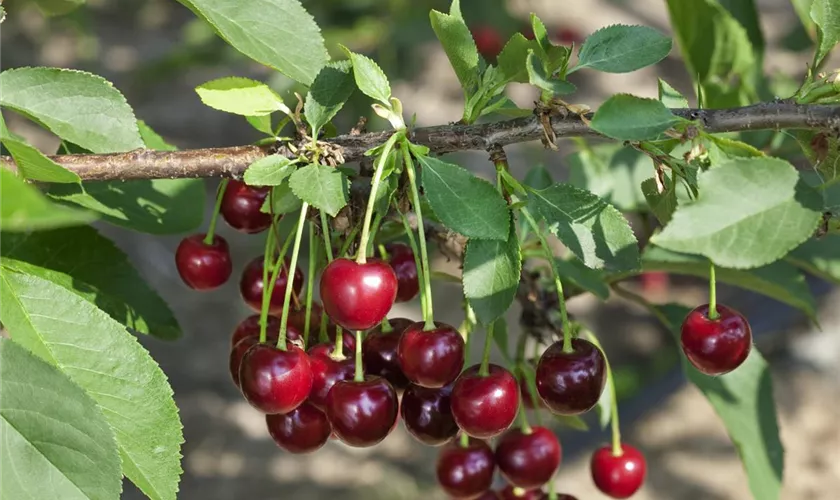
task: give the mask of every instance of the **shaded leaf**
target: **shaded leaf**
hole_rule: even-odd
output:
[[[479,77],[479,54],[473,36],[462,18],[432,10],[430,14],[431,25],[447,56],[463,89],[468,93],[477,85]]]
[[[645,199],[640,186],[653,170],[652,163],[649,157],[632,148],[610,143],[591,146],[587,145],[579,151],[566,157],[570,170],[569,183],[596,194],[623,211],[637,211],[645,206]]]
[[[526,68],[529,78],[529,83],[547,92],[559,95],[568,94],[573,92],[577,89],[573,84],[565,80],[558,79],[547,73],[543,67],[542,62],[535,54],[533,50],[529,50],[528,56],[526,60]]]
[[[689,106],[687,99],[683,95],[664,80],[660,78],[658,81],[658,98],[666,107],[674,109],[675,108],[688,108]]]
[[[470,239],[464,255],[463,282],[464,296],[468,299],[480,323],[487,325],[506,313],[513,302],[519,283],[521,268],[521,259],[519,243],[514,225],[510,224],[511,229],[507,241]]]
[[[279,184],[295,171],[296,165],[287,158],[276,154],[273,154],[260,159],[249,165],[244,174],[244,180],[248,185],[257,186],[274,186]]]
[[[527,39],[520,33],[515,33],[507,43],[497,57],[497,63],[503,82],[517,82],[526,83],[530,80],[526,65],[529,52],[537,43]]]
[[[550,187],[554,182],[554,181],[550,173],[542,164],[537,164],[529,170],[524,179],[524,183],[525,185],[535,189],[544,189]]]
[[[371,59],[363,55],[355,53],[345,49],[349,57],[353,67],[353,74],[357,87],[366,95],[390,107],[391,88],[387,77],[380,67]]]
[[[655,178],[650,178],[642,182],[641,188],[650,209],[654,215],[662,225],[667,225],[670,221],[677,206],[678,202],[676,192],[676,186],[671,177],[664,175],[664,190],[660,193]]]
[[[600,29],[587,37],[580,49],[578,57],[578,64],[570,72],[578,69],[587,67],[597,70],[612,73],[622,73],[631,72],[656,63],[665,58],[671,50],[672,44],[671,39],[651,28],[643,26],[614,25]]]
[[[304,108],[305,117],[313,131],[313,136],[334,118],[355,90],[355,83],[352,71],[352,65],[350,61],[341,61],[331,63],[321,69],[310,88],[305,101]]]
[[[74,10],[84,4],[86,0],[34,0],[40,11],[48,16],[56,16],[66,14]]]
[[[6,136],[2,140],[3,145],[8,149],[19,171],[27,180],[56,183],[80,183],[82,179],[75,173],[58,164],[46,156],[37,149],[25,142]]]
[[[295,171],[289,178],[289,186],[296,196],[319,210],[323,210],[333,217],[348,203],[349,185],[347,178],[334,168],[318,164],[310,164]]]
[[[302,202],[293,192],[289,184],[289,179],[287,178],[278,185],[272,188],[272,193],[265,201],[261,211],[265,213],[284,214],[294,212],[300,209]]]
[[[658,100],[638,97],[627,94],[616,94],[609,98],[595,113],[591,121],[591,128],[596,131],[608,137],[619,140],[636,141],[654,139],[677,123],[679,119]]]
[[[0,216],[0,227],[5,231],[28,231],[39,230],[86,224],[98,218],[95,213],[63,206],[51,202],[40,193],[38,189],[24,182],[12,172],[4,168],[0,168]]]
[[[817,67],[828,54],[840,41],[840,5],[834,0],[813,0],[811,7],[810,16],[817,28],[817,48],[814,59],[814,65]]]
[[[590,292],[597,297],[605,301],[610,295],[609,289],[605,282],[605,276],[601,271],[589,268],[574,256],[569,259],[555,259],[555,265],[564,283],[568,281],[585,291]]]
[[[142,140],[146,148],[148,149],[160,151],[175,151],[179,149],[176,146],[172,145],[167,142],[158,134],[152,129],[142,120],[138,120],[137,123]]]

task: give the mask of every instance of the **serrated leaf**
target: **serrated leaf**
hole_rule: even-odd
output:
[[[664,80],[660,78],[658,81],[658,99],[668,108],[674,109],[677,108],[688,108],[689,106],[687,99],[683,95]]]
[[[142,120],[138,120],[137,122],[140,135],[145,146],[148,149],[160,151],[175,151],[179,149],[176,146],[172,145],[167,142]]]
[[[656,63],[665,58],[672,48],[672,40],[652,28],[640,26],[614,25],[600,29],[587,37],[582,45],[578,55],[578,64],[570,72],[587,67],[600,71],[612,73],[624,73],[631,72]]]
[[[86,0],[34,0],[40,11],[47,16],[56,16],[66,14],[74,10],[84,4]]]
[[[329,64],[321,69],[310,88],[305,101],[304,108],[305,117],[315,135],[326,124],[332,120],[350,97],[355,89],[354,78],[352,71],[352,65],[350,61],[339,61]]]
[[[834,0],[813,0],[811,7],[810,16],[817,27],[817,49],[814,58],[814,66],[818,66],[826,56],[840,41],[840,5]]]
[[[431,25],[447,56],[465,92],[469,93],[477,85],[479,77],[479,56],[476,44],[470,31],[462,18],[432,10],[430,14]]]
[[[206,82],[194,88],[204,104],[218,110],[244,116],[259,116],[268,115],[276,111],[287,109],[283,103],[282,98],[278,95],[267,85],[261,82],[241,77],[225,77]]]
[[[529,78],[528,82],[547,92],[558,95],[568,94],[573,92],[577,89],[573,84],[565,80],[558,79],[546,73],[543,67],[542,62],[535,54],[533,50],[530,50],[526,60],[526,68]]]
[[[289,185],[294,194],[302,200],[334,217],[348,203],[349,185],[347,178],[333,167],[317,164],[310,164],[295,171],[289,178]]]
[[[616,94],[609,98],[595,113],[591,121],[591,129],[611,138],[624,141],[638,141],[654,139],[677,123],[680,119],[674,115],[658,100],[639,97],[627,94]]]
[[[568,259],[555,258],[555,265],[559,274],[564,282],[567,280],[583,290],[591,293],[602,300],[606,300],[610,294],[609,289],[605,282],[605,277],[601,271],[589,268],[575,257]]]
[[[261,211],[265,213],[284,214],[294,212],[300,209],[302,202],[293,192],[289,184],[289,179],[287,178],[278,185],[272,188],[272,194],[266,198]]]
[[[670,221],[677,206],[678,202],[676,192],[676,185],[670,177],[664,176],[664,189],[661,193],[654,178],[647,179],[641,183],[642,192],[648,204],[650,210],[662,225],[667,225]]]
[[[0,217],[0,227],[5,231],[15,232],[39,230],[87,224],[98,218],[95,213],[59,205],[51,202],[41,194],[39,190],[23,181],[12,172],[4,168],[0,168]]]
[[[34,147],[25,142],[7,136],[2,139],[2,143],[9,151],[19,171],[27,180],[56,183],[80,183],[81,179],[77,174],[56,163]]]
[[[463,291],[480,323],[487,325],[504,315],[513,302],[518,288],[521,270],[521,257],[519,243],[514,225],[510,224],[511,229],[507,241],[470,239],[467,244],[463,266]]]
[[[720,266],[735,268],[751,268],[768,264],[781,258],[812,235],[821,217],[822,201],[820,194],[801,180],[795,168],[784,160],[773,158],[742,158],[728,162],[702,173],[699,178],[699,197],[694,201],[678,207],[671,222],[662,231],[651,239],[655,244],[674,251],[704,255]]]
[[[537,164],[529,170],[524,179],[524,184],[529,187],[536,189],[544,189],[550,187],[554,182],[553,178],[546,168],[541,164]]]
[[[515,33],[507,43],[497,57],[497,62],[498,68],[502,76],[503,81],[508,82],[516,82],[527,83],[529,79],[528,71],[526,67],[527,58],[530,50],[534,48],[536,42],[527,39],[520,33]]]
[[[510,219],[510,212],[504,199],[490,183],[475,176],[464,168],[422,155],[418,159],[422,166],[422,182],[426,197],[434,213],[445,226],[469,238],[507,241],[509,237]]]
[[[345,48],[353,67],[353,74],[356,85],[364,94],[380,102],[390,108],[391,87],[387,77],[380,67],[371,59],[363,55],[352,52]]]
[[[165,375],[149,354],[125,328],[86,300],[61,286],[39,277],[2,269],[0,276],[0,292],[4,305],[1,318],[14,340],[63,372],[90,395],[101,407],[106,420],[114,431],[124,474],[151,499],[175,499],[180,475],[180,447],[183,441],[179,416]]]
[[[184,5],[210,24],[216,33],[233,47],[252,59],[275,69],[294,80],[310,86],[322,67],[328,62],[329,58],[320,29],[311,15],[306,11],[298,0],[251,0],[246,3],[228,0],[178,0]]]
[[[0,443],[0,498],[12,499],[112,500],[119,497],[121,490],[120,460],[113,433],[96,402],[62,373],[14,342],[0,337]]]
[[[652,163],[649,157],[632,148],[611,143],[590,146],[586,145],[579,151],[568,156],[567,161],[569,168],[569,182],[576,186],[593,192],[623,211],[637,211],[645,206],[645,200],[640,187],[641,183],[649,176],[653,169]]]
[[[251,164],[246,170],[244,174],[244,180],[248,185],[257,186],[274,186],[278,185],[295,171],[296,164],[284,156],[273,154],[260,159]]]

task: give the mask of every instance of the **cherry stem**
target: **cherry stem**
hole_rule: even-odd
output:
[[[392,135],[385,144],[377,162],[371,185],[371,190],[365,213],[358,253],[356,260],[357,264],[362,264],[366,263],[366,258],[368,243],[370,235],[370,229],[377,192],[383,175],[384,168],[387,163],[388,158],[396,143],[404,134],[398,132]]]
[[[555,487],[555,483],[554,480],[550,480],[549,483],[549,492],[548,496],[549,500],[555,500],[557,499],[557,495]]]
[[[297,224],[289,269],[287,273],[287,280],[281,318],[279,338],[277,344],[281,350],[286,350],[286,344],[287,324],[289,313],[289,307],[294,287],[294,270],[296,269],[303,232],[309,205],[303,201],[301,208],[299,217]],[[285,249],[280,257],[281,269],[284,262]],[[273,276],[271,291],[272,290],[277,276]]]
[[[383,218],[383,212],[379,212],[375,214],[371,227],[369,244],[368,253],[375,253],[374,248],[374,243],[380,226]]]
[[[426,298],[423,314],[425,323],[424,327],[424,331],[429,331],[435,329],[433,310],[433,305],[430,274],[431,273],[426,242],[425,230],[415,170],[408,147],[403,147],[403,158],[410,185],[412,197],[412,202],[417,220],[419,245],[421,253],[422,273]]]
[[[479,376],[485,377],[489,375],[489,364],[492,342],[495,326],[495,320],[486,327],[486,335],[481,364],[478,372]]]
[[[340,360],[345,358],[343,350],[343,329],[340,327],[336,327],[336,335],[334,341],[334,350],[333,348],[334,359]]]
[[[467,448],[469,445],[469,436],[465,433],[462,432],[460,436],[459,443],[461,448]]]
[[[333,261],[332,242],[330,236],[330,230],[329,226],[326,212],[320,209],[320,214],[321,228],[324,240],[327,259],[328,263]]]
[[[309,244],[308,267],[306,287],[305,311],[303,340],[304,346],[308,345],[311,323],[311,317],[313,298],[313,284],[316,272],[318,255],[318,240],[315,235],[314,225],[310,222],[308,235],[309,237]]]
[[[710,261],[709,276],[709,304],[708,319],[712,320],[716,320],[719,316],[716,306],[716,282],[715,267],[714,263]]]
[[[353,241],[358,233],[359,229],[359,225],[355,225],[350,232],[346,237],[338,253],[338,257],[342,257],[346,255]]]
[[[600,345],[595,346],[601,350],[604,357],[607,373],[608,383],[612,404],[610,410],[611,416],[612,448],[612,455],[618,457],[624,454],[621,444],[620,427],[619,420],[617,396],[615,386],[615,381],[611,370],[611,366],[605,352],[601,349]],[[589,332],[590,338],[595,338],[593,334]]]
[[[527,435],[532,434],[533,430],[528,421],[525,408],[524,401],[524,397],[527,396],[520,394],[521,401],[519,406],[518,417],[520,421],[520,429],[522,433]]]
[[[393,332],[394,329],[387,317],[383,319],[381,323],[380,328],[380,329],[382,333],[389,333]]]
[[[464,325],[465,347],[464,364],[462,369],[468,366],[473,341],[474,337],[473,333],[477,322],[474,311],[466,299],[464,301],[465,319],[463,325]]]
[[[362,361],[362,342],[363,342],[361,329],[355,332],[355,339],[356,343],[355,348],[355,371],[354,382],[364,382],[364,373]],[[339,334],[336,339],[340,338]]]
[[[217,221],[220,210],[221,203],[229,181],[229,178],[223,178],[218,186],[214,210],[209,223],[208,230],[203,241],[204,245],[211,245],[213,244]]]
[[[400,214],[400,218],[407,236],[409,245],[412,250],[419,282],[425,284],[425,272],[422,265],[421,259],[421,255],[418,249],[413,230],[411,228],[406,215],[398,210],[396,211]],[[427,297],[425,287],[421,287],[420,294],[421,311],[423,312],[424,321],[427,316],[427,300],[428,302],[431,296]],[[433,317],[433,314],[429,311],[428,316]]]
[[[260,343],[265,343],[267,339],[267,320],[268,314],[269,296],[265,291],[265,285],[269,280],[270,276],[270,270],[272,267],[272,257],[275,249],[276,239],[272,233],[269,233],[266,238],[266,242],[264,250],[263,261],[263,267],[262,280],[264,287],[261,304],[260,315]]]

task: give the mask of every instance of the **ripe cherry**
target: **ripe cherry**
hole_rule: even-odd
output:
[[[402,243],[392,243],[385,246],[386,251],[388,255],[388,262],[393,269],[397,277],[398,283],[398,289],[396,302],[406,302],[411,300],[418,294],[419,288],[418,271],[416,265],[414,254],[410,246]]]
[[[305,352],[293,344],[289,344],[285,351],[268,344],[255,344],[246,351],[242,359],[239,372],[240,387],[245,398],[253,407],[267,414],[288,413],[303,403],[309,395],[312,385],[312,375],[309,359]]]
[[[619,457],[613,455],[611,446],[604,446],[595,451],[592,457],[590,465],[593,481],[600,491],[613,498],[622,499],[630,497],[640,488],[644,481],[646,472],[646,463],[643,455],[635,448],[626,444],[621,444],[623,452]]]
[[[515,420],[519,407],[519,390],[517,381],[509,371],[497,365],[489,364],[489,375],[483,376],[479,374],[479,365],[475,365],[464,371],[454,384],[451,399],[452,414],[459,427],[467,434],[475,438],[487,439],[497,436],[506,430]]]
[[[175,259],[177,271],[182,279],[190,288],[203,291],[215,289],[225,283],[230,277],[232,270],[232,265],[228,245],[225,239],[215,234],[210,245],[204,243],[205,234],[196,234],[183,239],[176,250]]]
[[[313,383],[308,401],[319,409],[324,409],[326,405],[327,395],[336,382],[343,380],[353,380],[355,365],[352,357],[346,357],[342,359],[335,359],[332,355],[335,345],[328,343],[314,346],[308,350],[313,379]]]
[[[683,351],[691,363],[700,371],[708,375],[720,375],[730,372],[742,364],[748,356],[751,349],[752,341],[751,328],[745,317],[731,308],[721,305],[715,306],[719,316],[713,320],[708,317],[709,305],[705,304],[694,309],[686,316],[681,329],[681,343]]]
[[[361,382],[350,380],[337,382],[329,392],[327,397],[326,412],[334,432],[339,439],[350,446],[361,447],[370,447],[380,442],[393,430],[398,414],[398,397],[392,386],[383,378],[370,376]]]
[[[475,27],[471,31],[479,53],[486,59],[491,60],[495,59],[504,47],[504,41],[498,31],[494,27],[486,25],[480,25]]]
[[[270,187],[255,187],[231,178],[226,188],[220,208],[220,213],[228,224],[233,228],[239,231],[250,234],[262,232],[269,227],[272,219],[270,214],[261,212],[261,208],[270,191]]]
[[[229,357],[229,370],[233,381],[236,386],[240,387],[239,377],[240,375],[240,368],[243,356],[251,347],[259,342],[259,335],[249,335],[239,340],[231,349]],[[276,342],[276,336],[274,340]]]
[[[320,281],[320,293],[324,309],[332,320],[344,328],[351,330],[368,330],[383,320],[392,306],[396,297],[398,282],[393,270],[387,263],[377,259],[369,259],[364,265],[343,257],[329,263],[323,271]]]
[[[397,350],[403,331],[414,321],[404,318],[389,319],[392,331],[386,333],[382,331],[381,325],[368,332],[365,337],[362,348],[363,363],[367,374],[380,376],[388,380],[397,391],[404,390],[409,383],[402,371],[397,354]]]
[[[475,499],[478,500],[501,500],[501,498],[497,492],[493,490],[487,490],[480,496]]]
[[[492,451],[486,442],[481,440],[470,439],[468,446],[463,447],[457,442],[453,442],[445,446],[441,451],[437,461],[436,472],[438,482],[446,493],[455,498],[475,498],[490,489],[492,483],[495,465]]]
[[[308,402],[305,402],[287,414],[272,414],[266,415],[266,422],[269,433],[278,446],[287,451],[298,454],[309,453],[321,448],[329,438],[332,431],[326,415],[320,410]]]
[[[534,489],[528,490],[516,487],[509,484],[499,492],[499,498],[502,500],[548,500],[548,494],[539,489]],[[562,498],[562,494],[561,496],[558,498]]]
[[[452,385],[437,389],[426,388],[413,384],[409,384],[402,396],[401,405],[401,415],[407,431],[416,439],[425,445],[436,446],[442,445],[452,440],[457,434],[459,429],[452,415],[451,408]]]
[[[597,403],[604,388],[606,380],[606,361],[601,350],[592,343],[584,339],[572,339],[572,352],[563,352],[563,342],[555,342],[542,355],[538,363],[536,374],[536,383],[539,394],[545,404],[552,412],[563,415],[575,415],[588,411]]]
[[[260,333],[259,314],[247,316],[236,328],[231,338],[231,347],[235,346],[240,340],[250,336],[259,337]],[[279,336],[280,324],[280,319],[271,315],[267,315],[266,339],[272,343],[276,343]],[[287,327],[286,336],[287,341],[302,343],[302,329],[299,330],[296,325],[289,323]]]
[[[495,451],[495,458],[502,475],[513,485],[527,490],[537,488],[550,481],[556,472],[561,462],[561,449],[560,442],[552,431],[544,427],[534,426],[528,434],[519,429],[511,429],[500,438]]]
[[[398,355],[402,371],[411,382],[424,387],[433,388],[440,388],[453,382],[458,376],[463,368],[465,345],[462,335],[453,327],[443,323],[435,322],[436,328],[428,331],[423,331],[425,322],[417,322],[408,326],[403,333],[398,346]]]
[[[257,312],[261,311],[264,288],[263,278],[264,256],[259,256],[251,261],[243,271],[240,281],[240,292],[243,299],[250,308]],[[284,265],[279,272],[269,300],[269,313],[279,316],[282,314],[283,303],[287,284],[289,262],[286,258]],[[303,275],[299,268],[295,268],[293,290],[295,294],[300,294],[303,284]]]

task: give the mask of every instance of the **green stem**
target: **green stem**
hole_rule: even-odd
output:
[[[204,245],[211,245],[213,244],[217,221],[220,210],[220,208],[229,179],[227,178],[223,178],[218,186],[214,210],[210,220],[208,230],[203,241]]]
[[[334,257],[332,250],[332,242],[330,236],[330,230],[327,218],[327,214],[321,209],[320,214],[321,227],[325,245],[325,249],[328,263],[332,261]]]
[[[358,233],[359,229],[359,225],[355,225],[345,239],[338,253],[337,257],[344,257],[347,253],[355,238]]]
[[[719,316],[716,306],[716,286],[715,265],[710,260],[709,277],[709,306],[708,319],[713,320],[717,319]]]
[[[418,236],[421,255],[422,271],[426,300],[424,314],[424,330],[429,331],[435,329],[433,310],[433,304],[430,277],[431,273],[426,242],[424,223],[421,206],[418,186],[414,167],[408,147],[403,147],[403,156],[406,172],[408,176],[412,195],[412,202],[418,223]]]
[[[281,318],[279,337],[277,343],[278,350],[286,350],[286,342],[287,324],[291,297],[294,287],[294,274],[293,270],[296,269],[298,254],[307,212],[308,208],[308,204],[304,202],[301,208],[300,215],[295,227],[294,232],[289,235],[284,243],[281,253],[278,257],[278,262],[272,276],[271,285],[268,289],[271,296],[278,276],[280,271],[283,267],[286,252],[291,241],[292,234],[294,234],[294,243],[291,260],[288,273]]]
[[[520,429],[522,433],[527,435],[532,433],[533,431],[528,421],[524,404],[524,400],[525,395],[521,395],[519,396],[524,399],[520,402],[520,408],[519,406],[518,416],[520,423]]]
[[[355,347],[355,369],[354,382],[364,382],[364,373],[362,359],[362,345],[363,341],[362,336],[362,331],[358,329],[355,333],[356,346]],[[337,335],[337,340],[341,336]]]
[[[272,258],[275,248],[276,240],[272,232],[266,235],[266,242],[264,250],[263,274],[262,281],[264,285],[270,280],[270,271],[273,266]],[[261,304],[260,317],[260,343],[265,343],[267,340],[267,321],[270,298],[264,286]]]
[[[329,341],[327,330],[328,323],[329,319],[325,311],[322,311],[321,315],[321,319],[319,331],[319,343],[324,343]]]
[[[359,250],[356,260],[357,263],[362,264],[366,263],[366,258],[368,243],[370,235],[370,229],[377,192],[383,175],[384,168],[387,163],[388,157],[397,141],[401,138],[403,134],[398,132],[392,135],[385,144],[376,165],[375,171],[371,183],[371,190],[367,205],[360,239]]]
[[[305,313],[303,339],[304,346],[308,345],[311,323],[311,318],[313,298],[314,280],[317,268],[318,252],[318,240],[315,235],[314,225],[310,221],[308,234],[309,238],[309,243],[308,268],[306,286]]]
[[[394,330],[390,322],[387,317],[382,319],[382,321],[380,325],[380,331],[383,333],[390,333]]]
[[[489,364],[495,325],[495,320],[486,327],[486,335],[481,364],[478,372],[479,376],[485,377],[489,375]]]
[[[407,236],[409,245],[412,250],[418,275],[418,282],[425,285],[425,272],[422,265],[421,259],[421,255],[418,249],[413,230],[411,228],[406,215],[398,210],[396,211],[400,214],[400,218]],[[420,297],[421,309],[424,319],[428,316],[434,317],[431,311],[427,311],[427,303],[431,297],[426,297],[426,291],[425,287],[420,287]]]
[[[460,447],[465,448],[469,447],[469,436],[465,433],[462,432],[459,441]]]
[[[341,360],[345,359],[343,343],[343,328],[336,326],[336,333],[334,341],[333,358],[337,360]]]
[[[557,500],[557,496],[554,479],[553,481],[553,479],[549,481],[549,494],[548,496],[549,500]]]
[[[612,401],[611,410],[612,451],[613,456],[617,457],[623,455],[623,450],[621,446],[621,442],[617,396],[615,386],[615,382],[609,361],[602,349],[606,366],[608,376],[609,388]]]
[[[383,218],[383,212],[379,212],[375,214],[370,232],[370,238],[368,246],[367,253],[371,254],[374,253],[374,243],[381,223]]]

